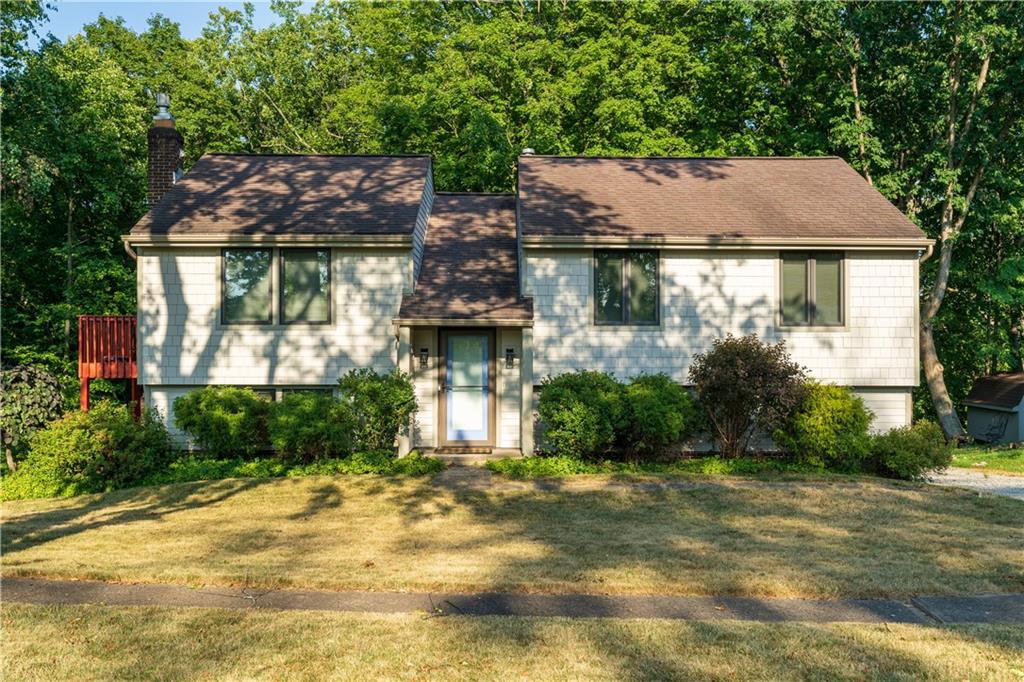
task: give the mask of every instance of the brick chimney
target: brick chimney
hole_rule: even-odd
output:
[[[170,102],[168,94],[158,93],[156,97],[157,113],[148,132],[148,206],[153,207],[163,196],[183,175],[183,137],[175,128],[175,121],[169,110]]]

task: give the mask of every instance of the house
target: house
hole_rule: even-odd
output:
[[[972,438],[985,443],[1012,443],[1024,440],[1024,372],[997,374],[980,378],[975,381],[966,398],[967,416],[967,430]]]
[[[605,370],[624,378],[644,372],[666,372],[685,384],[689,361],[718,337],[755,332],[769,341],[785,340],[794,358],[819,380],[853,386],[874,413],[876,430],[910,423],[912,390],[919,378],[917,333],[919,261],[931,253],[932,241],[839,158],[604,158],[520,156],[516,194],[435,193],[429,156],[205,155],[182,175],[182,139],[164,105],[150,132],[150,210],[123,239],[138,265],[138,377],[146,402],[169,418],[174,398],[205,384],[246,385],[273,397],[295,388],[328,390],[351,367],[402,368],[414,376],[420,408],[402,450],[444,448],[530,454],[535,446],[533,410],[542,377],[579,369]]]

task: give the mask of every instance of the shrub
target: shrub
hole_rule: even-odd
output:
[[[361,451],[393,451],[397,434],[407,432],[410,420],[416,409],[415,394],[411,376],[396,369],[384,375],[366,368],[350,371],[338,381],[344,402],[350,407],[354,423],[354,448]]]
[[[624,392],[629,421],[628,437],[628,447],[631,452],[643,456],[658,455],[696,431],[699,420],[699,413],[693,399],[687,391],[665,374],[636,376],[626,387]]]
[[[947,467],[952,460],[952,450],[939,426],[932,421],[922,420],[912,426],[896,428],[873,438],[871,450],[872,462],[877,473],[890,477],[911,480],[920,480],[930,471]]]
[[[0,402],[0,429],[8,467],[12,472],[17,468],[15,454],[24,450],[34,434],[48,423],[60,417],[63,411],[61,387],[56,377],[42,369],[27,364],[3,370],[0,379],[2,398]]]
[[[868,432],[872,416],[865,406],[863,400],[846,387],[808,382],[804,399],[782,428],[773,435],[776,444],[789,452],[797,461],[819,468],[827,468],[849,472],[855,471],[861,468],[871,449],[871,438]]]
[[[227,458],[252,455],[268,443],[267,422],[271,403],[248,388],[221,386],[208,386],[175,399],[173,407],[175,426],[188,434],[198,447],[212,457]]]
[[[174,457],[172,441],[161,420],[151,410],[145,410],[137,423],[129,407],[108,402],[99,402],[88,412],[77,411],[68,414],[39,431],[33,439],[25,461],[16,473],[5,480],[4,498],[65,496],[106,491],[140,484],[148,476],[166,466]]]
[[[736,338],[729,334],[725,340],[716,340],[708,352],[695,356],[688,372],[698,400],[704,409],[722,455],[727,458],[743,456],[752,437],[757,431],[769,435],[785,424],[791,413],[802,401],[805,394],[803,369],[790,359],[783,342],[773,345],[762,342],[754,335]]]
[[[354,422],[349,406],[337,400],[329,392],[311,392],[305,391],[286,394],[281,401],[272,406],[269,424],[269,432],[272,445],[281,457],[306,462],[329,457],[344,457],[351,452]]]
[[[559,455],[578,458],[599,456],[612,449],[628,424],[628,414],[624,398],[624,386],[612,376],[597,371],[578,371],[544,379],[541,386],[538,410],[545,427],[543,438]]]

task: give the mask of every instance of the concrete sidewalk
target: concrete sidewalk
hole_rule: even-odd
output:
[[[564,617],[577,618],[649,618],[691,620],[740,620],[765,622],[952,623],[1024,623],[1024,594],[915,597],[904,600],[884,599],[835,600],[765,599],[730,597],[697,597],[564,594],[558,595],[507,593],[453,594],[279,590],[222,587],[192,588],[176,585],[114,583],[7,578],[0,582],[1,601],[40,604],[102,604],[120,606],[141,606],[269,609],[379,613],[420,613],[435,615]]]

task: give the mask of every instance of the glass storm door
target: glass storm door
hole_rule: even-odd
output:
[[[489,365],[490,335],[486,333],[460,333],[447,334],[445,396],[446,418],[446,441],[451,442],[490,442],[490,386]]]

